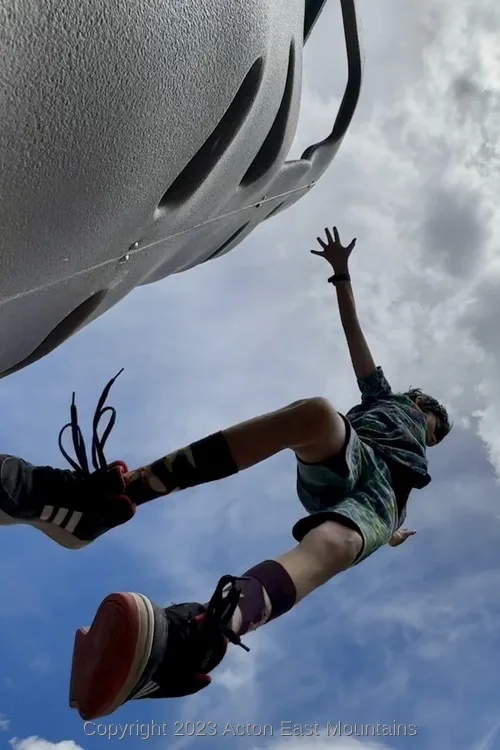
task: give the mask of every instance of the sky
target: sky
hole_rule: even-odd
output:
[[[450,437],[429,453],[432,484],[411,496],[407,524],[418,532],[400,548],[385,548],[319,589],[288,614],[245,638],[251,653],[231,648],[207,690],[183,700],[131,702],[107,719],[86,726],[66,705],[74,630],[89,623],[100,600],[112,591],[138,591],[164,606],[174,601],[207,600],[222,573],[239,573],[294,546],[290,529],[302,514],[296,495],[294,457],[285,453],[229,479],[174,495],[140,509],[135,519],[84,550],[68,553],[32,529],[2,529],[0,596],[0,746],[17,750],[100,750],[115,741],[126,747],[191,748],[203,735],[204,748],[229,746],[258,750],[496,750],[500,745],[498,659],[500,648],[500,516],[498,474],[500,466],[498,297],[500,220],[496,211],[499,187],[500,7],[494,0],[424,0],[411,4],[393,0],[358,0],[364,53],[364,84],[359,108],[339,155],[319,184],[290,210],[267,222],[227,256],[152,286],[141,288],[45,359],[0,383],[0,437],[5,451],[36,463],[65,466],[56,446],[59,429],[68,420],[71,391],[76,390],[82,426],[88,435],[96,400],[108,379],[125,367],[109,398],[119,413],[106,455],[136,466],[212,432],[300,398],[324,394],[342,412],[359,400],[325,262],[308,254],[326,226],[338,225],[342,240],[358,239],[350,267],[359,315],[375,357],[396,391],[418,386],[448,404],[455,424]],[[328,133],[344,87],[345,65],[337,2],[329,2],[305,50],[301,117],[291,159]]]

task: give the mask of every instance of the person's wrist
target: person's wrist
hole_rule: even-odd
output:
[[[349,267],[346,265],[341,265],[343,266],[335,267],[332,266],[333,271],[335,275],[344,274],[350,275],[349,274]]]
[[[350,283],[350,275],[348,269],[344,267],[344,268],[340,269],[340,268],[333,269],[334,272],[333,275],[328,278],[328,282],[333,283],[336,287],[337,283]]]

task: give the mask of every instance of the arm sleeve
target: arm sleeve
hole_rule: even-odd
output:
[[[402,509],[395,531],[399,530],[402,526],[403,525],[407,515],[407,511],[406,506]]]
[[[377,367],[376,370],[366,377],[362,379],[358,379],[358,385],[362,398],[362,402],[366,399],[377,398],[390,395],[393,393],[392,389],[385,376],[381,367]]]

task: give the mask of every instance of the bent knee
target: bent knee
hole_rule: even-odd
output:
[[[307,534],[304,538],[303,542],[314,547],[316,553],[325,566],[341,569],[346,568],[353,563],[360,553],[363,543],[360,533],[355,530],[335,521],[325,521]]]
[[[318,421],[331,418],[336,412],[329,400],[322,396],[313,396],[315,397],[310,397],[300,402],[305,413]]]
[[[338,413],[327,399],[320,396],[305,399],[298,403],[304,425],[307,425],[307,431],[313,436],[322,432],[330,432],[341,418]]]
[[[326,459],[342,450],[345,442],[346,430],[343,419],[326,398],[318,396],[309,398],[297,403],[299,409],[302,426],[301,432],[303,436],[303,442],[296,454],[307,462],[314,462]]]

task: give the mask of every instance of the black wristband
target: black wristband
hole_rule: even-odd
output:
[[[341,281],[350,282],[351,280],[349,273],[338,273],[340,274],[335,274],[328,278],[328,282],[333,284],[335,286],[337,281]]]

